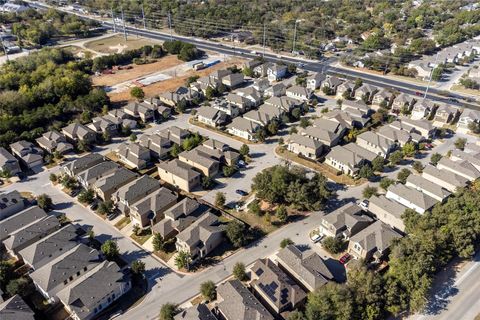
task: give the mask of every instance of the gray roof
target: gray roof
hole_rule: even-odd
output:
[[[188,130],[182,129],[176,126],[173,126],[162,130],[158,133],[160,136],[165,138],[179,145],[181,145],[181,144],[183,140],[184,139],[190,135],[190,133]]]
[[[104,157],[100,154],[96,153],[91,153],[72,161],[64,165],[64,167],[65,167],[75,175],[91,167],[104,161]]]
[[[34,320],[34,313],[21,297],[18,295],[14,295],[14,296],[0,304],[0,319],[5,320]]]
[[[273,320],[274,318],[249,290],[238,280],[231,280],[217,286],[217,295],[222,299],[218,306],[219,311],[225,316],[226,320]]]
[[[329,280],[333,280],[334,277],[321,257],[317,253],[310,251],[307,253],[303,253],[294,245],[289,245],[277,253],[277,257],[280,261],[280,263],[285,265],[292,271],[299,281],[307,283],[312,288],[316,289],[326,284]]]
[[[43,210],[37,206],[33,206],[22,211],[14,215],[9,217],[2,221],[0,221],[0,240],[4,240],[11,234],[18,230],[27,226],[36,221],[46,217],[47,215],[44,210]]]
[[[438,162],[437,167],[440,165],[446,167],[442,170],[452,171],[451,172],[466,178],[471,181],[475,180],[480,178],[480,171],[475,168],[472,164],[465,160],[457,161],[452,161],[446,157],[442,157],[440,161]]]
[[[391,228],[386,224],[380,221],[377,221],[372,224],[355,235],[351,237],[350,241],[353,242],[358,243],[362,248],[368,252],[372,250],[383,252],[389,248],[391,244],[394,239],[401,238],[402,236]]]
[[[336,230],[341,230],[345,228],[349,230],[353,229],[357,223],[368,223],[373,222],[373,219],[368,216],[364,214],[363,210],[357,205],[353,203],[349,203],[324,216],[323,219],[336,228]]]
[[[4,192],[0,193],[0,211],[11,207],[17,205],[17,203],[22,202],[23,202],[23,198],[20,193],[16,190],[14,190],[6,193]]]
[[[336,121],[329,119],[319,118],[314,120],[313,125],[313,126],[333,133],[338,134],[339,134],[346,129],[347,129],[347,126],[343,124],[345,123],[340,123]]]
[[[412,174],[410,175],[409,175],[406,181],[406,186],[410,186],[417,189],[422,190],[426,190],[423,192],[427,192],[432,194],[438,197],[443,199],[451,195],[452,194],[441,186],[436,184],[421,176]]]
[[[64,289],[58,292],[58,296],[61,301],[74,311],[79,318],[82,319],[92,314],[99,301],[107,296],[119,286],[124,286],[128,281],[123,273],[115,262],[104,261],[97,266],[91,271],[81,276]]]
[[[71,136],[75,138],[84,139],[82,138],[88,134],[96,133],[95,132],[86,126],[83,125],[75,122],[61,129],[70,135]]]
[[[152,135],[143,135],[139,138],[138,142],[143,146],[147,148],[161,156],[168,152],[171,148],[172,146],[172,142],[168,139],[158,134],[154,134]]]
[[[152,217],[169,206],[171,203],[176,201],[177,195],[172,191],[163,187],[150,194],[146,197],[133,204],[132,209],[139,213],[141,215],[152,215]]]
[[[185,243],[192,248],[197,245],[201,242],[206,243],[208,239],[213,235],[211,234],[222,232],[222,229],[218,226],[215,225],[218,224],[218,217],[213,214],[209,212],[206,212],[197,219],[194,223],[187,227],[187,228],[177,235],[177,241],[181,241]]]
[[[394,142],[378,134],[371,131],[366,131],[357,136],[357,142],[359,138],[360,139],[365,141],[369,144],[379,148],[383,151],[382,152],[386,153],[391,149],[394,144]]]
[[[344,146],[344,147],[350,151],[355,153],[357,157],[360,157],[369,161],[373,161],[377,156],[376,154],[366,149],[361,147],[354,143],[350,143]]]
[[[404,212],[408,208],[397,202],[389,199],[387,198],[383,195],[378,195],[380,196],[373,196],[369,199],[370,203],[371,204],[369,205],[374,204],[379,207],[391,214],[393,216],[400,219]]]
[[[200,205],[197,201],[187,197],[182,200],[173,206],[168,209],[164,212],[166,217],[169,217],[174,220],[178,219],[180,217],[189,215],[199,208]]]
[[[207,147],[211,149],[217,149],[222,150],[229,146],[228,145],[224,143],[219,141],[212,138],[209,138],[209,139],[203,142],[202,144]]]
[[[451,157],[454,157],[468,162],[478,169],[480,168],[480,153],[476,153],[476,154],[469,153],[457,149],[453,150],[452,149]]]
[[[294,106],[299,103],[298,102],[298,101],[292,98],[285,96],[280,96],[282,97],[277,96],[273,96],[268,99],[264,101],[265,105],[271,105],[286,111],[288,111]]]
[[[290,144],[291,143],[295,143],[302,146],[310,148],[314,150],[317,150],[323,146],[323,143],[317,140],[311,138],[297,133],[293,133],[288,139]]]
[[[176,159],[166,162],[161,162],[157,167],[168,172],[176,176],[188,181],[193,179],[196,177],[201,175],[200,173],[196,171],[189,165],[177,159]]]
[[[99,252],[83,244],[79,244],[65,253],[50,261],[40,268],[31,273],[30,276],[36,284],[46,292],[49,292],[59,286],[63,286],[65,280],[68,280],[70,276],[75,276],[77,272],[84,272],[85,267],[90,270],[99,264]]]
[[[176,320],[217,320],[217,319],[205,304],[198,304],[184,310],[183,310],[173,318]]]
[[[330,146],[331,145],[333,141],[339,137],[339,135],[333,132],[326,130],[322,127],[312,126],[310,126],[304,129],[300,129],[299,132],[302,135],[304,135],[320,141]]]
[[[94,184],[95,187],[104,192],[111,190],[115,190],[121,187],[125,184],[129,182],[139,175],[125,168],[121,167],[119,169],[112,172],[98,180]]]
[[[428,164],[424,168],[421,176],[430,175],[442,181],[444,181],[456,187],[464,187],[467,185],[468,181],[467,179],[463,177],[446,170],[441,170],[433,166]]]
[[[58,220],[55,216],[48,216],[44,218],[39,220],[34,223],[30,224],[23,228],[16,231],[10,235],[10,237],[5,240],[4,243],[7,248],[15,252],[24,248],[26,244],[35,239],[40,237],[44,237],[52,231],[59,228],[60,224]]]
[[[147,175],[143,175],[135,180],[130,182],[118,189],[115,195],[119,198],[125,200],[131,205],[135,202],[146,196],[152,192],[160,188],[161,186],[159,181]]]
[[[388,126],[381,126],[377,132],[377,134],[386,138],[394,142],[397,142],[401,144],[404,144],[410,141],[411,136],[410,133],[404,130],[399,130],[395,128]]]
[[[78,174],[78,177],[85,181],[89,182],[87,183],[92,183],[96,181],[121,168],[122,167],[118,164],[114,162],[110,161],[105,161],[87,169]]]
[[[312,93],[312,91],[302,86],[296,85],[287,88],[286,92],[292,93],[295,95],[310,97]]]
[[[220,113],[224,113],[224,112],[209,106],[203,106],[197,109],[197,111],[196,116],[199,116],[207,119],[214,120],[218,118],[218,114]]]
[[[428,210],[434,206],[438,201],[416,189],[408,187],[400,183],[389,186],[387,193],[387,199],[390,192],[425,210]]]
[[[2,147],[0,147],[0,166],[4,165],[7,162],[12,162],[10,161],[17,162],[17,159],[9,152],[4,148]]]
[[[252,134],[260,127],[260,125],[256,123],[246,119],[242,117],[237,117],[233,119],[232,123],[227,126],[229,128],[234,128],[242,131],[246,131]]]

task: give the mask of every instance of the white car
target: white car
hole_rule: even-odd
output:
[[[317,243],[323,239],[324,235],[322,234],[314,234],[310,236],[310,238],[313,243]]]
[[[362,201],[359,204],[359,206],[363,209],[361,210],[368,211],[369,202],[370,201],[366,199]]]

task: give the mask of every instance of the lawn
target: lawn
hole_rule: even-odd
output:
[[[131,50],[140,48],[146,45],[150,45],[159,44],[159,42],[149,39],[138,37],[128,37],[126,42],[122,35],[115,35],[110,37],[101,39],[95,40],[85,43],[85,47],[94,51],[102,53],[110,54],[117,53],[121,53],[126,50]]]
[[[139,235],[132,233],[130,237],[141,245],[143,245],[151,236],[152,238],[152,234],[150,230],[143,230],[141,234]]]
[[[128,217],[122,217],[115,225],[116,228],[120,230],[122,229],[130,223],[130,218]]]
[[[235,210],[230,210],[229,213],[233,216],[241,220],[252,227],[256,227],[260,229],[263,233],[267,234],[272,232],[276,230],[282,225],[278,223],[277,219],[274,215],[270,215],[270,220],[269,222],[265,216],[258,216],[254,214],[243,211],[238,212]]]
[[[456,91],[462,93],[479,96],[480,98],[480,90],[468,89],[462,86],[457,84],[458,85],[453,85],[451,88],[452,91]]]

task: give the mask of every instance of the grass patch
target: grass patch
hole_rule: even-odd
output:
[[[261,230],[265,234],[270,233],[278,229],[281,225],[278,220],[274,215],[270,215],[270,222],[265,217],[265,215],[259,216],[255,214],[246,212],[247,211],[241,211],[237,212],[236,210],[230,210],[229,213],[233,216],[241,220],[252,227],[255,227]]]
[[[203,298],[201,295],[196,296],[194,299],[193,299],[190,301],[193,306],[198,305],[202,303],[204,299]]]
[[[130,223],[130,218],[128,217],[123,217],[114,225],[117,229],[121,230],[122,229]]]
[[[143,245],[151,236],[152,238],[152,234],[150,229],[145,229],[147,230],[142,230],[142,232],[138,235],[134,233],[132,233],[130,237],[141,245]]]
[[[154,253],[155,255],[165,262],[168,262],[172,257],[175,254],[176,250],[175,241],[176,243],[175,238],[169,239],[171,240],[166,241],[165,245],[164,250],[156,251]]]
[[[480,90],[468,89],[462,86],[457,84],[458,85],[453,85],[450,90],[456,91],[462,93],[473,95],[480,96]],[[480,320],[480,318],[478,319]]]
[[[122,35],[115,35],[110,37],[95,40],[85,43],[85,47],[94,51],[104,53],[110,54],[115,53],[120,53],[129,50],[138,49],[146,45],[153,45],[159,42],[157,42],[146,38],[128,37],[127,42]]]

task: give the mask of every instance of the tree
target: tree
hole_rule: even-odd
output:
[[[143,275],[145,271],[145,264],[143,261],[139,260],[136,260],[132,262],[131,267],[132,273],[139,276],[143,276]]]
[[[111,140],[111,135],[107,132],[109,131],[105,131],[104,133],[103,131],[102,138],[105,143],[109,143]]]
[[[234,175],[237,171],[237,168],[234,166],[226,166],[226,165],[222,168],[223,174],[226,177],[230,177]]]
[[[12,280],[8,283],[6,287],[6,292],[7,290],[8,294],[12,296],[17,294],[21,296],[27,296],[30,290],[29,286],[29,282],[26,278],[22,277],[17,279]]]
[[[214,282],[212,281],[207,281],[200,284],[200,291],[203,297],[206,301],[212,301],[216,299],[216,287]]]
[[[305,128],[309,126],[310,125],[310,121],[309,120],[305,118],[301,118],[300,121],[299,125],[301,128]]]
[[[345,242],[342,240],[336,237],[327,237],[323,240],[322,245],[329,253],[333,254],[337,254],[343,251],[345,246]]]
[[[258,141],[262,143],[266,141],[267,135],[266,131],[264,127],[260,127],[259,130],[258,128],[254,134],[254,138]]]
[[[281,240],[280,244],[280,248],[284,249],[285,248],[290,245],[292,245],[295,243],[289,238],[285,238]]]
[[[52,173],[49,175],[49,179],[52,183],[56,183],[58,180],[58,178],[56,174]]]
[[[181,147],[177,144],[174,143],[171,150],[170,149],[170,154],[173,158],[177,158],[178,156],[182,151]]]
[[[211,100],[216,96],[216,92],[215,89],[209,86],[208,86],[206,90],[205,91],[205,96],[207,100]]]
[[[442,78],[443,72],[444,74],[444,69],[442,65],[440,65],[433,69],[432,74],[432,80],[436,81],[440,81]]]
[[[226,200],[225,193],[221,192],[217,192],[215,198],[215,206],[222,208],[223,208],[226,202]]]
[[[166,303],[161,306],[159,317],[159,320],[174,320],[174,317],[177,312],[177,306],[174,304],[170,303]]]
[[[248,156],[250,151],[249,147],[247,146],[249,145],[244,144],[240,147],[239,152],[243,157],[244,157]]]
[[[91,189],[86,189],[88,190],[83,190],[78,196],[78,200],[82,203],[91,204],[94,200],[95,195],[93,190]]]
[[[441,159],[442,157],[442,155],[438,153],[435,153],[431,155],[430,162],[432,165],[436,166]]]
[[[383,172],[384,168],[384,161],[385,161],[383,157],[377,156],[379,157],[374,158],[372,162],[372,169],[376,172]]]
[[[287,209],[285,205],[279,205],[276,210],[276,215],[280,222],[285,223],[288,219],[288,214]]]
[[[175,106],[175,110],[179,113],[181,114],[185,112],[187,108],[188,104],[186,100],[187,99],[181,99]]]
[[[213,184],[213,181],[211,177],[209,176],[204,176],[202,179],[202,187],[204,190],[208,190],[212,188]]]
[[[402,152],[405,157],[413,157],[416,153],[416,144],[412,142],[407,142],[402,148]]]
[[[245,225],[238,221],[235,220],[231,221],[227,224],[225,232],[227,237],[234,246],[238,248],[241,247],[246,244],[247,238]]]
[[[135,142],[137,139],[137,135],[133,133],[129,136],[129,140],[132,142]]]
[[[187,269],[187,271],[190,267],[190,263],[192,262],[192,258],[190,253],[186,251],[179,251],[176,256],[174,262],[178,269]]]
[[[142,88],[136,86],[131,88],[130,93],[131,97],[139,100],[143,99],[145,96],[145,94]]]
[[[153,247],[155,251],[163,251],[165,248],[166,242],[165,240],[160,233],[155,233],[152,241]]]
[[[6,284],[13,278],[13,266],[10,262],[6,261],[0,261],[0,288],[5,288]]]
[[[419,161],[415,161],[412,166],[414,170],[415,170],[419,173],[422,173],[424,167],[423,166],[421,162]]]
[[[250,213],[254,214],[258,216],[261,216],[262,214],[261,206],[260,205],[260,201],[257,199],[255,199],[249,203],[247,207]]]
[[[305,320],[305,317],[302,312],[298,310],[294,310],[288,315],[288,319],[286,320]]]
[[[102,202],[100,203],[97,209],[97,212],[102,215],[107,215],[113,212],[114,206],[112,201],[110,200],[106,200],[108,201]]]
[[[45,194],[42,194],[37,197],[37,203],[40,208],[46,211],[52,210],[53,204],[51,197]]]
[[[90,150],[90,146],[88,142],[86,140],[82,139],[78,141],[77,145],[77,149],[81,152],[86,152]]]
[[[329,282],[320,290],[316,290],[309,295],[308,301],[305,312],[307,320],[327,319],[344,320],[356,319],[352,295],[349,289],[345,286]],[[358,319],[362,319],[359,316]]]
[[[107,260],[112,261],[119,255],[119,249],[117,243],[113,240],[106,240],[101,246],[101,251]]]
[[[390,186],[395,183],[395,181],[389,178],[385,177],[380,180],[380,184],[379,184],[382,189],[386,191],[388,188]]]
[[[374,177],[374,172],[372,168],[369,164],[365,164],[360,168],[359,173],[359,177],[367,179],[370,179],[373,175]]]
[[[247,279],[246,268],[244,264],[240,262],[236,262],[233,268],[233,274],[236,279],[240,281],[244,281]]]
[[[467,139],[463,138],[458,138],[454,143],[454,144],[457,149],[464,150],[466,143],[467,143]]]
[[[400,183],[405,184],[408,177],[411,173],[410,169],[404,168],[398,173],[397,178],[397,179]]]
[[[302,113],[300,108],[294,108],[291,112],[291,114],[293,118],[298,120],[299,119],[300,119]]]
[[[393,165],[397,165],[399,163],[403,160],[403,153],[400,151],[398,150],[390,154],[389,159],[388,157],[389,162]]]
[[[370,186],[366,186],[362,192],[363,197],[368,199],[373,196],[376,195],[378,195],[378,189],[376,187]]]
[[[252,69],[247,67],[244,67],[242,71],[245,76],[248,77],[253,77],[254,74]]]

